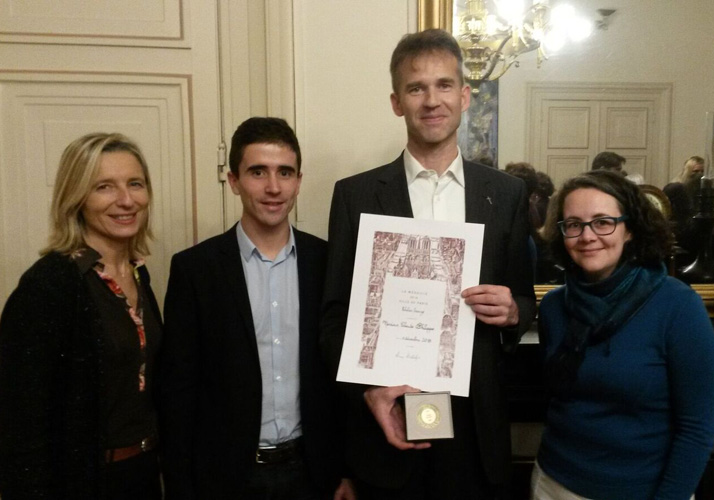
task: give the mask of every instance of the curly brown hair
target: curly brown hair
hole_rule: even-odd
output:
[[[627,215],[628,219],[624,222],[632,237],[625,245],[621,261],[631,260],[639,265],[650,267],[658,265],[671,253],[673,237],[667,221],[664,216],[646,197],[639,187],[618,173],[604,170],[594,170],[577,176],[565,181],[561,189],[551,198],[545,223],[543,229],[543,236],[550,244],[554,257],[562,264],[568,266],[574,265],[565,248],[563,236],[557,224],[563,217],[564,201],[569,194],[578,189],[594,188],[615,198],[623,215]]]

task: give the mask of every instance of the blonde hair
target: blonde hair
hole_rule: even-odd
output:
[[[692,156],[685,161],[682,171],[674,178],[672,182],[676,182],[687,183],[694,175],[693,171],[694,167],[700,165],[704,168],[705,164],[704,158],[697,156]]]
[[[146,161],[138,146],[130,139],[120,133],[91,133],[77,139],[68,145],[62,154],[54,186],[50,217],[50,234],[47,247],[39,253],[43,255],[53,252],[68,254],[86,246],[84,237],[86,228],[82,210],[91,192],[94,182],[98,175],[103,153],[118,152],[127,152],[133,155],[141,166],[146,182],[146,186],[149,197],[146,222],[130,242],[130,252],[132,259],[150,255],[148,241],[153,238],[150,227],[150,209],[153,193]]]

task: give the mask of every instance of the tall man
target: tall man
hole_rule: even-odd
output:
[[[318,351],[318,324],[325,268],[326,242],[290,227],[288,216],[295,203],[301,183],[301,154],[296,136],[284,120],[275,118],[250,118],[238,127],[232,139],[229,180],[232,191],[242,199],[243,218],[229,231],[173,256],[165,306],[165,340],[160,361],[160,403],[165,487],[167,500],[182,499],[281,500],[334,498],[351,498],[349,483],[339,480],[341,453],[332,410],[332,386]]]
[[[328,265],[322,325],[322,345],[335,371],[344,337],[360,215],[366,213],[485,224],[480,285],[464,289],[463,296],[477,317],[469,398],[452,397],[455,439],[416,444],[405,441],[403,417],[397,398],[414,388],[407,386],[370,388],[354,385],[345,388],[350,407],[343,415],[348,418],[347,459],[357,482],[357,491],[363,499],[441,499],[497,498],[506,479],[510,460],[510,439],[501,369],[503,348],[514,344],[531,323],[536,311],[528,246],[527,192],[522,181],[497,170],[463,160],[457,145],[457,132],[462,112],[468,108],[471,90],[464,84],[461,51],[452,36],[442,30],[430,30],[405,36],[396,47],[390,64],[393,88],[391,99],[394,114],[405,118],[408,140],[404,153],[392,163],[339,181],[335,186],[330,215]]]

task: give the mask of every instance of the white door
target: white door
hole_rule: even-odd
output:
[[[602,151],[612,151],[626,158],[625,170],[629,173],[640,173],[646,182],[661,187],[666,184],[669,161],[671,85],[635,85],[631,86],[595,84],[539,84],[529,86],[528,152],[530,161],[550,176],[557,188],[566,179],[590,169],[594,156]]]
[[[249,0],[133,0],[121,2],[98,2],[83,0],[0,0],[0,310],[24,271],[39,257],[37,252],[47,244],[48,213],[54,179],[61,152],[73,139],[92,131],[121,132],[136,140],[147,158],[155,194],[152,218],[155,236],[148,264],[154,290],[161,305],[173,254],[223,230],[221,185],[217,173],[217,153],[222,134],[229,136],[236,124],[253,114],[265,114],[269,98],[254,99],[254,94],[267,94],[257,74],[266,72],[266,30],[248,30],[248,26],[263,26],[290,11],[288,2],[269,2],[275,13],[266,14],[266,3]],[[224,84],[229,90],[224,103],[220,98],[218,18],[221,22],[223,59],[227,68],[241,68],[240,76],[224,75]],[[235,220],[235,207],[227,202],[228,218]]]

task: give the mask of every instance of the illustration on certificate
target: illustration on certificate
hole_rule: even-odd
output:
[[[465,240],[460,238],[439,237],[380,231],[374,231],[372,254],[362,334],[362,344],[358,364],[363,368],[372,369],[380,342],[380,332],[385,330],[396,331],[406,347],[403,352],[397,352],[397,357],[413,358],[420,355],[418,350],[409,350],[409,344],[438,344],[434,376],[442,378],[451,378],[454,361],[462,284]],[[399,287],[401,292],[397,302],[383,305],[385,290],[395,286]],[[435,303],[438,309],[434,310],[434,300],[428,300],[434,289],[443,292],[443,304]],[[414,280],[431,280],[427,291]],[[436,321],[432,321],[435,314],[440,316]]]

